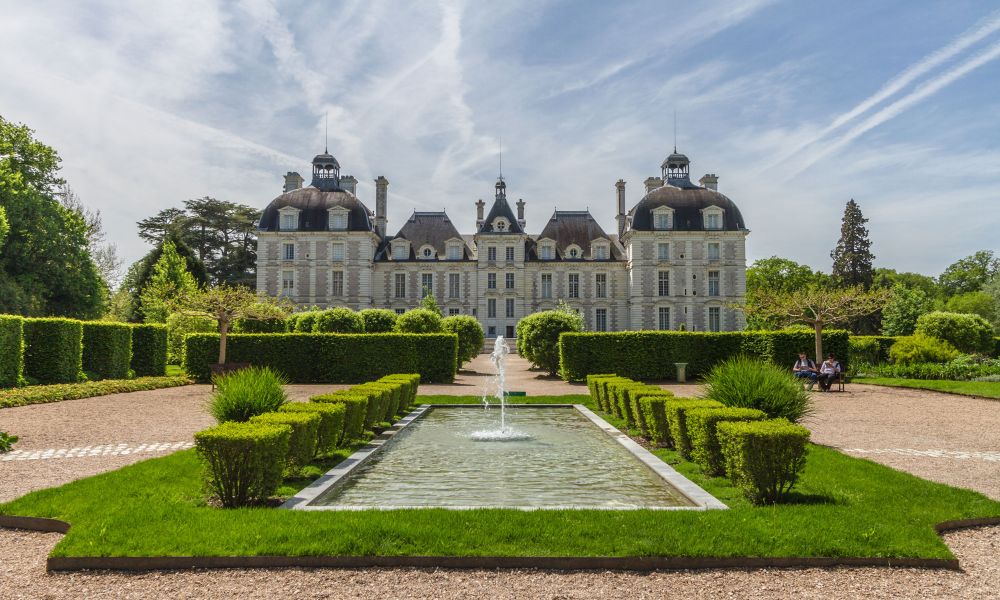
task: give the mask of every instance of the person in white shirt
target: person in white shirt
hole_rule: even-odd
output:
[[[808,380],[808,388],[811,390],[818,377],[818,372],[816,368],[815,362],[808,358],[805,352],[800,352],[798,358],[793,367],[793,373],[796,378]]]
[[[821,391],[829,391],[833,383],[839,376],[842,370],[840,364],[835,358],[834,354],[830,353],[820,367],[818,378]]]

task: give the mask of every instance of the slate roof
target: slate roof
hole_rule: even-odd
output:
[[[586,257],[591,257],[591,242],[598,239],[609,240],[610,244],[610,260],[624,260],[624,251],[616,240],[605,232],[589,211],[562,211],[556,210],[541,232],[534,239],[529,251],[528,258],[537,259],[537,243],[545,237],[556,241],[556,259],[568,259],[566,253],[569,246],[574,244],[580,247]]]
[[[478,233],[502,234],[504,233],[519,234],[524,234],[523,228],[519,225],[515,216],[505,196],[499,196],[495,200]],[[494,231],[492,224],[494,220],[497,216],[502,216],[506,218],[510,224],[508,230],[502,232]]]
[[[700,231],[704,229],[701,210],[713,205],[724,209],[723,230],[730,231],[744,231],[746,227],[740,210],[732,200],[719,192],[693,184],[687,179],[670,181],[671,183],[655,189],[646,194],[629,212],[631,230],[644,231],[653,231],[652,210],[664,206],[674,209],[673,231]]]
[[[426,244],[435,247],[438,259],[447,259],[447,241],[456,238],[463,241],[463,260],[468,260],[472,258],[472,252],[462,235],[458,231],[448,216],[445,212],[422,212],[414,211],[395,236],[389,239],[380,252],[383,256],[376,256],[381,259],[390,254],[388,242],[395,239],[404,239],[410,242],[410,259],[414,259],[417,251]]]
[[[264,209],[258,227],[259,231],[279,231],[279,209],[290,206],[300,210],[299,217],[298,231],[328,231],[329,217],[328,209],[338,206],[348,209],[348,231],[375,231],[369,209],[354,195],[344,190],[324,191],[312,186],[291,190],[277,197]]]

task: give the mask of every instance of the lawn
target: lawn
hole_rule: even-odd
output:
[[[874,385],[920,389],[995,399],[1000,399],[1000,382],[957,381],[943,380],[931,380],[888,378],[853,378],[852,382]]]
[[[823,447],[810,445],[806,470],[790,504],[761,508],[751,507],[724,478],[705,478],[697,466],[664,449],[655,453],[732,508],[724,511],[523,511],[494,509],[459,511],[437,509],[342,512],[289,511],[269,508],[223,510],[206,506],[199,462],[193,450],[183,451],[22,497],[0,507],[0,514],[57,518],[73,525],[53,551],[53,556],[214,556],[267,555],[388,556],[392,555],[461,556],[880,557],[953,558],[932,527],[945,520],[1000,516],[1000,504],[978,493],[937,484]],[[587,396],[525,397],[517,401],[541,403],[589,403]],[[417,402],[478,403],[478,397],[421,396]],[[288,481],[280,492],[288,497],[309,480]],[[316,475],[336,460],[313,467]],[[622,422],[603,414],[618,427]]]

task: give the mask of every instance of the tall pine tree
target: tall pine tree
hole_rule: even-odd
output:
[[[842,286],[859,286],[866,290],[872,286],[874,272],[873,265],[874,256],[871,252],[871,243],[866,225],[868,221],[863,215],[859,205],[852,198],[846,205],[841,228],[841,236],[835,249],[830,253],[833,260],[832,275],[835,281]]]

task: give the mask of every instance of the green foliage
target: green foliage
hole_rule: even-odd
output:
[[[720,423],[738,421],[759,421],[767,419],[768,415],[760,410],[749,408],[727,408],[704,408],[688,410],[686,416],[686,425],[692,449],[691,453],[693,460],[703,467],[705,473],[714,476],[725,474],[725,467],[720,444],[717,435],[717,427]]]
[[[618,377],[614,374],[589,374],[585,377],[590,397],[595,405],[601,410],[605,410],[601,396],[603,392],[603,385],[600,385],[602,379]]]
[[[981,316],[993,326],[995,331],[1000,323],[1000,314],[998,314],[998,302],[991,294],[985,291],[976,291],[960,294],[949,298],[946,304],[946,311],[956,313],[975,314]]]
[[[403,314],[398,316],[395,327],[396,332],[403,333],[436,333],[442,331],[442,320],[440,314],[424,308],[419,308],[407,311]]]
[[[559,369],[559,340],[561,334],[569,332],[581,332],[583,328],[582,317],[577,313],[565,310],[552,310],[534,313],[523,318],[519,321],[516,328],[517,346],[519,355],[531,362],[533,365],[546,371],[551,375],[555,375]]]
[[[289,330],[298,333],[310,333],[314,331],[315,322],[321,311],[305,311],[292,315]]]
[[[898,284],[892,288],[892,294],[888,303],[882,312],[882,319],[881,326],[883,335],[890,336],[910,335],[914,332],[917,320],[920,316],[933,310],[933,300],[920,289],[912,289]]]
[[[128,377],[131,363],[132,330],[129,324],[95,321],[83,323],[82,353],[82,367],[85,372],[93,375],[100,379],[124,379]]]
[[[364,333],[364,322],[362,317],[357,313],[348,308],[338,307],[320,312],[316,317],[313,324],[313,333]]]
[[[841,235],[836,247],[831,254],[833,261],[831,276],[840,284],[847,286],[859,286],[866,289],[872,285],[874,273],[872,263],[875,257],[871,252],[871,243],[868,230],[865,225],[868,221],[863,215],[858,203],[852,198],[846,205],[842,220]]]
[[[926,335],[918,334],[899,338],[891,348],[889,354],[890,361],[895,364],[908,365],[919,363],[944,363],[956,358],[959,354],[958,350],[947,341]]]
[[[743,354],[768,360],[790,370],[799,352],[809,350],[814,344],[814,333],[804,331],[689,332],[667,331],[637,331],[605,333],[565,333],[559,337],[561,376],[568,381],[583,381],[588,374],[613,372],[637,380],[656,380],[675,379],[676,373],[675,362],[687,363],[687,377],[694,378],[704,376],[714,365],[731,357]],[[823,343],[827,350],[834,353],[844,365],[848,354],[848,332],[827,329],[823,334]]]
[[[24,370],[24,327],[23,318],[16,316],[0,315],[0,388],[9,388],[20,384],[23,378]]]
[[[311,461],[315,455],[321,418],[319,414],[306,412],[268,412],[251,417],[249,423],[263,425],[285,425],[291,428],[286,459],[288,467],[292,472],[296,472]]]
[[[187,335],[194,333],[207,333],[216,332],[218,328],[216,321],[209,316],[183,313],[172,313],[166,319],[166,324],[168,339],[168,347],[167,358],[168,364],[184,364],[185,340]]]
[[[825,275],[814,271],[808,266],[783,258],[774,256],[757,260],[746,270],[746,302],[751,308],[756,302],[759,294],[764,291],[789,293],[822,282]],[[775,319],[760,316],[752,311],[747,312],[747,330],[771,330],[779,328],[780,324]]]
[[[158,324],[132,324],[132,351],[131,368],[136,376],[163,376],[166,371],[168,348],[168,336],[166,326]]]
[[[188,270],[186,261],[177,251],[175,244],[168,239],[163,244],[161,256],[153,266],[149,279],[140,292],[140,299],[144,321],[148,323],[165,323],[171,311],[171,305],[179,299],[197,293],[198,287],[196,279]]]
[[[233,333],[285,333],[287,329],[287,320],[283,317],[274,319],[236,319],[233,324]]]
[[[299,412],[314,413],[320,416],[320,421],[317,432],[316,456],[329,454],[337,448],[344,434],[346,407],[342,404],[311,402],[306,403],[292,402],[281,406],[278,412]]]
[[[942,295],[942,291],[933,277],[921,274],[909,272],[904,272],[900,273],[892,269],[884,268],[877,268],[872,286],[886,288],[893,288],[898,285],[911,290],[920,290],[928,298],[932,300],[936,299]]]
[[[228,356],[232,362],[268,366],[285,374],[292,383],[353,383],[372,380],[391,373],[419,373],[423,382],[452,382],[456,369],[457,337],[453,334],[376,334],[235,334],[228,337]],[[215,334],[191,334],[188,338],[184,369],[199,381],[209,381],[209,365],[215,363],[219,347],[219,336]]]
[[[440,317],[442,317],[443,313],[439,306],[433,293],[429,289],[424,289],[424,295],[420,303],[420,308],[435,313]]]
[[[849,362],[853,365],[874,365],[889,362],[889,351],[899,338],[891,336],[850,336],[849,341]]]
[[[345,418],[343,437],[339,440],[339,445],[344,445],[353,440],[361,439],[365,431],[365,421],[368,408],[368,394],[356,393],[347,390],[310,397],[310,403],[336,404],[344,406]]]
[[[0,431],[0,454],[3,454],[9,452],[13,449],[13,445],[19,440],[18,436],[12,435],[6,432]]]
[[[25,375],[40,383],[68,383],[78,381],[82,373],[82,341],[83,331],[82,322],[70,319],[58,318],[45,318],[35,319],[31,318],[24,321],[25,348]]]
[[[671,396],[641,396],[639,400],[639,408],[643,415],[643,419],[646,424],[648,437],[654,446],[667,447],[672,445],[669,426],[665,410],[665,403],[670,400]]]
[[[399,408],[400,414],[404,414],[411,406],[415,404],[420,382],[420,375],[415,373],[394,373],[380,378],[377,382],[384,382],[397,383],[402,385],[404,395]]]
[[[257,415],[275,411],[288,401],[283,386],[288,383],[284,376],[268,367],[252,366],[216,377],[214,382],[216,387],[209,405],[209,411],[219,423],[231,421],[245,422]]]
[[[6,212],[4,208],[0,205],[0,250],[2,250],[5,241],[8,234],[10,230],[9,223],[6,217]]]
[[[992,279],[1000,275],[1000,258],[995,257],[993,251],[983,249],[948,266],[938,279],[939,284],[949,296],[964,293],[979,291]]]
[[[726,422],[718,424],[717,431],[726,471],[736,487],[740,488],[751,502],[758,505],[778,502],[785,498],[798,479],[805,466],[806,448],[810,433],[806,428],[779,419],[766,421],[736,422]]]
[[[810,413],[811,400],[808,394],[795,379],[787,368],[747,356],[736,356],[715,366],[706,378],[705,397],[729,407],[748,408],[761,410],[772,418],[784,418],[796,423]]]
[[[456,315],[442,319],[442,331],[458,335],[458,363],[461,365],[473,359],[481,352],[485,340],[483,328],[476,318],[466,315]]]
[[[1000,359],[993,359],[972,355],[959,355],[953,359],[942,362],[900,362],[873,366],[865,368],[863,375],[871,377],[882,377],[908,379],[931,380],[967,381],[971,380],[996,381],[1000,374]]]
[[[205,466],[205,480],[224,506],[230,508],[262,504],[276,491],[282,480],[282,474],[289,447],[292,429],[289,425],[259,424],[229,422],[196,433],[194,437],[198,454]]]
[[[685,458],[690,458],[692,449],[687,427],[686,417],[689,410],[704,408],[723,408],[722,404],[713,400],[678,398],[664,401],[664,410],[672,441],[676,451]]]
[[[144,316],[141,300],[141,296],[153,273],[154,267],[159,261],[163,253],[165,243],[170,242],[174,247],[177,253],[184,259],[186,270],[193,276],[199,287],[207,285],[208,281],[208,275],[202,262],[192,249],[177,235],[169,232],[164,239],[152,250],[130,267],[127,274],[122,283],[121,288],[128,296],[127,306],[123,312],[123,317],[132,322],[144,321]]]
[[[673,393],[667,390],[663,390],[656,386],[646,386],[639,388],[632,388],[628,390],[629,402],[629,407],[633,415],[633,419],[640,434],[644,437],[651,437],[650,423],[647,420],[647,413],[642,407],[641,401],[646,398],[652,398],[654,397],[666,399],[674,397]]]
[[[943,312],[937,311],[921,316],[918,320],[915,333],[934,337],[948,342],[961,352],[988,354],[992,352],[994,348],[993,330],[991,324],[978,315]]]
[[[43,385],[36,385],[4,390],[0,390],[0,408],[55,402],[115,394],[182,386],[192,383],[188,378],[180,376],[162,376],[158,377],[144,377],[133,379],[92,381],[79,383]]]
[[[395,330],[397,316],[394,311],[387,309],[365,309],[360,311],[364,324],[364,331],[367,333],[389,333]]]

